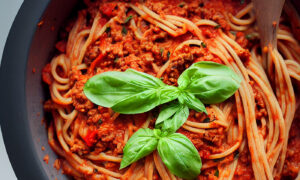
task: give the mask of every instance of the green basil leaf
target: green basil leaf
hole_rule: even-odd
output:
[[[148,128],[146,129],[140,129],[131,136],[131,137],[126,144],[123,150],[123,157],[120,165],[120,169],[122,169],[142,158],[146,156],[152,152],[157,148],[158,143],[158,139],[156,135],[154,134],[160,134],[158,133],[154,133],[154,131]]]
[[[180,107],[172,117],[168,119],[163,122],[161,128],[163,132],[168,132],[168,134],[173,133],[175,133],[185,122],[188,118],[189,114],[189,109],[187,105],[180,104]]]
[[[203,112],[207,113],[204,104],[191,93],[189,92],[182,92],[178,98],[179,102],[182,104],[186,104],[189,108],[199,112]]]
[[[156,87],[160,86],[164,86],[167,85],[163,83],[160,79],[150,75],[146,73],[140,72],[133,69],[128,69],[124,72],[127,74],[131,76],[133,78],[129,80],[131,84],[132,83],[138,83],[136,82],[142,83],[143,86],[156,86]],[[127,77],[123,77],[124,79]]]
[[[171,101],[177,98],[180,94],[180,92],[178,88],[174,86],[172,86],[166,85],[166,86],[162,88],[159,90],[159,94],[160,104],[163,104]]]
[[[196,178],[200,173],[200,170],[202,166],[201,159],[197,150],[192,143],[187,137],[183,135],[178,133],[174,133],[166,137],[163,137],[159,140],[157,148],[160,156],[162,160],[167,167],[172,173],[181,178],[188,179],[188,180]]]
[[[179,93],[178,89],[176,87],[172,86],[167,86],[157,89],[153,89],[147,90],[137,94],[133,95],[118,102],[115,105],[111,107],[115,112],[118,112],[124,114],[136,114],[146,112],[152,109],[161,104],[163,104],[171,101],[177,98]]]
[[[120,101],[129,97],[150,89],[157,89],[166,86],[161,80],[145,73],[140,72],[130,69],[126,70],[128,71],[122,72],[115,71],[105,72],[94,76],[87,81],[84,87],[84,93],[87,97],[90,100],[94,103],[101,106],[107,107],[111,107]]]
[[[180,104],[178,102],[175,102],[168,104],[162,107],[162,110],[160,112],[155,124],[157,125],[168,119],[174,115],[180,108]]]
[[[234,81],[230,78],[226,77],[218,77],[218,79],[212,76],[210,76],[198,80],[192,83],[190,86],[188,90],[192,93],[204,103],[209,104],[213,104],[220,103],[224,101],[233,95],[240,85],[240,83],[236,81]]]
[[[182,73],[178,80],[178,85],[179,89],[187,91],[195,95],[201,101],[206,104],[213,104],[222,102],[227,99],[234,94],[237,89],[239,88],[241,80],[238,75],[233,72],[230,68],[224,65],[212,62],[207,61],[203,61],[194,64],[189,68]]]

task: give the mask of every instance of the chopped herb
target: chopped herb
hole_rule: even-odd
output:
[[[253,39],[254,38],[254,34],[248,34],[244,36],[246,37],[245,38],[249,40]]]
[[[116,57],[114,60],[114,62],[117,62],[119,59],[119,57]]]
[[[109,33],[111,29],[112,28],[108,26],[105,31],[107,33]]]
[[[230,31],[230,33],[236,36],[236,31]]]
[[[162,48],[160,48],[160,52],[161,58],[163,55],[164,49]]]
[[[124,24],[128,23],[132,18],[134,16],[131,15],[129,16],[125,19]]]
[[[210,118],[205,118],[203,121],[203,123],[209,123],[210,122]]]
[[[182,7],[180,8],[184,7],[185,3],[183,2],[179,4],[178,7]]]
[[[219,172],[218,168],[217,168],[214,174],[214,176],[219,177]]]
[[[219,24],[214,27],[215,29],[219,29],[221,26]]]
[[[234,159],[237,159],[239,156],[239,151],[235,151],[234,154]]]
[[[101,125],[103,123],[102,119],[99,119],[97,123],[99,125]]]
[[[226,158],[225,157],[221,158],[213,159],[214,162],[218,162],[224,160]]]
[[[201,42],[201,46],[204,48],[206,48],[207,47],[205,43],[203,42]]]
[[[125,26],[123,26],[122,31],[122,32],[123,35],[127,35],[127,31],[128,32]]]
[[[241,0],[240,3],[240,4],[244,4],[245,2],[245,0]]]
[[[203,123],[208,123],[212,122],[216,120],[215,118],[211,120],[209,117],[207,119],[206,117],[203,121]]]
[[[188,46],[193,47],[202,47],[200,45],[196,44],[191,44]]]
[[[167,54],[167,58],[169,61],[170,55],[170,51],[168,51]]]

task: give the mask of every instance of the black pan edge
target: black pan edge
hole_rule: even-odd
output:
[[[0,122],[6,148],[10,161],[18,179],[47,179],[47,175],[42,169],[41,162],[37,159],[27,121],[25,86],[27,59],[32,39],[37,27],[39,20],[51,0],[25,0],[22,5],[15,19],[6,42],[3,54],[0,71]]]

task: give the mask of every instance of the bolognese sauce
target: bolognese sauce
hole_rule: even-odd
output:
[[[279,38],[279,51],[269,51],[273,58],[275,71],[279,73],[270,75],[265,72],[256,31],[254,27],[255,20],[251,2],[228,0],[193,1],[161,0],[131,1],[91,1],[85,0],[76,17],[68,21],[61,31],[60,37],[55,46],[56,54],[52,61],[43,68],[42,80],[49,86],[51,98],[44,103],[44,110],[52,112],[52,119],[48,125],[49,144],[59,157],[55,164],[63,169],[63,172],[77,179],[180,179],[167,170],[156,151],[134,163],[128,168],[119,170],[125,144],[135,132],[146,127],[153,129],[161,108],[157,107],[146,113],[128,115],[115,112],[110,108],[99,106],[88,99],[84,93],[84,86],[91,77],[105,72],[131,69],[148,74],[161,79],[167,85],[178,86],[178,77],[195,62],[210,61],[230,67],[243,79],[239,91],[229,99],[219,104],[206,105],[207,114],[191,110],[187,120],[177,131],[187,137],[194,145],[202,160],[202,167],[198,179],[267,179],[271,178],[282,179],[296,178],[300,169],[298,117],[293,118],[297,105],[293,99],[294,95],[291,89],[288,91],[291,79],[299,80],[299,61],[300,53],[291,47],[296,41],[288,42]],[[293,38],[289,25],[282,23],[279,30],[283,37]],[[293,60],[283,63],[282,57]],[[288,101],[281,95],[289,97]],[[281,75],[277,66],[281,67]],[[267,79],[271,76],[276,79]],[[285,158],[281,153],[286,153]],[[289,128],[292,121],[291,130]]]

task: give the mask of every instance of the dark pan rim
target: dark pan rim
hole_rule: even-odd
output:
[[[1,86],[0,91],[0,120],[4,141],[9,158],[15,173],[18,179],[49,179],[43,169],[35,150],[30,132],[27,116],[25,84],[26,82],[26,72],[28,56],[31,43],[39,21],[44,11],[51,0],[24,0],[11,28],[4,50],[0,70],[0,82]]]

